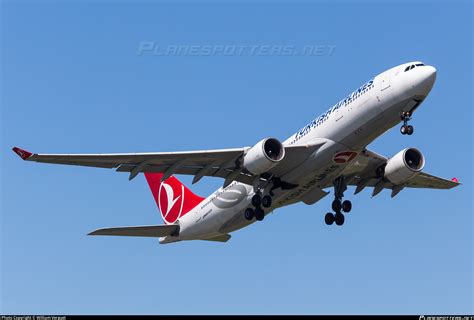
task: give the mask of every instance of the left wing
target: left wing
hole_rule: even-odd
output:
[[[374,196],[384,189],[392,189],[392,197],[396,196],[403,188],[420,188],[443,189],[450,189],[460,185],[460,184],[456,178],[450,180],[434,176],[430,174],[422,172],[400,185],[396,185],[379,177],[377,173],[377,169],[386,162],[388,158],[366,149],[358,155],[353,164],[346,169],[343,173],[344,176],[348,177],[348,185],[352,185],[356,186],[355,195],[361,191],[366,187],[374,187],[372,196]]]
[[[213,176],[225,176],[227,169],[231,169],[235,166],[235,162],[243,153],[247,148],[178,152],[142,153],[100,154],[38,154],[29,152],[16,147],[12,150],[17,153],[23,160],[47,163],[106,168],[117,168],[116,170],[120,172],[130,172],[130,180],[134,178],[139,172],[166,172],[170,174],[163,180],[175,173],[180,174],[189,174],[196,175],[201,169],[200,176],[210,175]]]
[[[174,174],[194,175],[193,183],[198,182],[203,176],[220,177],[226,179],[225,184],[236,181],[252,185],[255,176],[242,168],[241,161],[245,154],[250,148],[248,147],[229,149],[174,152],[142,153],[104,154],[36,154],[16,147],[12,150],[19,155],[23,160],[47,163],[106,168],[115,168],[119,172],[130,172],[129,181],[142,172],[154,172],[163,173],[162,181]],[[299,164],[318,148],[324,144],[326,140],[317,140],[310,144],[285,146],[285,157],[269,172],[276,176],[281,176]]]

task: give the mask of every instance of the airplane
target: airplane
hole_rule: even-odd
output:
[[[400,132],[404,135],[413,135],[414,127],[408,124],[414,113],[430,92],[436,80],[436,69],[419,61],[415,61],[396,66],[377,75],[352,92],[283,142],[273,137],[262,139],[252,147],[196,151],[111,154],[35,154],[16,147],[12,149],[24,160],[47,163],[106,168],[116,168],[116,172],[128,172],[130,181],[140,173],[144,174],[165,224],[161,225],[133,226],[97,229],[88,235],[158,237],[161,244],[172,243],[185,240],[204,240],[222,242],[228,241],[232,232],[262,220],[275,209],[301,202],[311,206],[329,194],[328,188],[333,188],[332,212],[326,214],[324,220],[327,225],[344,225],[345,214],[352,210],[351,200],[344,200],[344,193],[349,186],[355,186],[355,195],[367,187],[373,187],[372,197],[389,188],[392,198],[405,188],[451,189],[461,184],[456,178],[449,180],[424,173],[425,158],[420,150],[413,147],[405,148],[389,158],[367,149],[368,144],[402,121]],[[223,186],[206,198],[196,195],[176,178],[176,174],[194,176],[192,183],[196,183],[204,177],[219,177],[224,179]]]

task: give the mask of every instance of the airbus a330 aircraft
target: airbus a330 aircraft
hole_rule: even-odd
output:
[[[36,154],[17,148],[12,148],[23,160],[49,163],[108,168],[115,168],[120,172],[129,172],[129,181],[143,172],[166,225],[106,228],[93,231],[89,235],[160,237],[160,243],[169,243],[184,240],[204,240],[225,242],[230,239],[229,233],[264,219],[265,215],[278,208],[299,202],[312,205],[328,194],[327,188],[334,188],[332,211],[325,215],[326,224],[344,225],[344,214],[351,211],[352,205],[349,200],[342,200],[348,186],[356,186],[355,195],[367,187],[373,187],[372,197],[385,189],[390,189],[392,198],[405,188],[420,188],[449,189],[459,185],[458,179],[447,180],[422,172],[426,160],[419,149],[413,148],[403,149],[390,158],[380,155],[366,148],[372,141],[397,124],[403,122],[400,130],[403,135],[412,135],[413,127],[407,123],[433,87],[436,76],[436,69],[421,62],[410,62],[387,70],[368,81],[282,143],[277,138],[266,138],[249,147],[231,149],[179,152],[116,154]],[[225,180],[223,186],[206,198],[197,196],[175,178],[174,174],[194,175],[193,184],[205,176],[220,177]]]

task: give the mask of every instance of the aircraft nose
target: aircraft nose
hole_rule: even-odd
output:
[[[426,66],[425,77],[427,82],[431,82],[433,84],[436,78],[437,70],[432,66]]]
[[[417,86],[421,94],[426,96],[429,93],[433,86],[436,79],[437,69],[432,66],[424,66],[419,68],[418,73],[419,71],[419,82]]]

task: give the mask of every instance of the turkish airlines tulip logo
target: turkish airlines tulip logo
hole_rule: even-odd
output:
[[[25,153],[21,150],[17,150],[16,153],[22,158],[26,157],[25,156]]]
[[[179,185],[174,188],[170,185],[163,182],[160,186],[158,197],[159,201],[159,206],[163,220],[170,225],[180,218],[183,210],[184,200],[184,194],[185,194],[183,185]]]
[[[11,149],[24,160],[28,159],[31,155],[32,157],[32,153],[29,152],[19,148],[15,147]]]
[[[340,152],[335,155],[334,154],[333,161],[340,164],[346,163],[351,161],[357,156],[357,152],[347,151],[343,151],[345,152]]]

